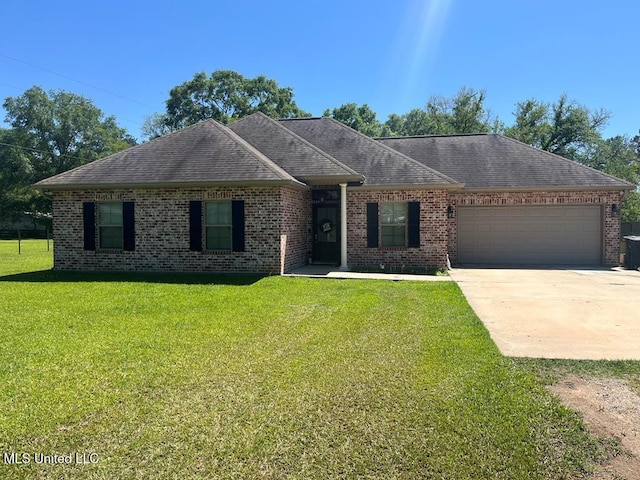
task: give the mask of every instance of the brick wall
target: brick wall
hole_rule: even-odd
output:
[[[448,193],[443,190],[365,190],[357,188],[347,188],[348,242],[348,264],[352,267],[378,267],[382,265],[396,269],[413,269],[442,268],[446,266],[447,246],[447,217]],[[420,248],[381,247],[367,248],[367,229],[366,204],[373,202],[420,202]]]
[[[455,211],[458,206],[479,206],[524,205],[602,205],[604,213],[604,264],[609,265],[615,265],[619,264],[620,234],[620,222],[618,217],[613,217],[611,211],[611,204],[620,204],[621,193],[617,191],[603,191],[583,192],[577,191],[575,192],[520,192],[498,193],[455,193],[450,195],[451,203],[454,208],[454,218],[449,220],[448,250],[451,261],[455,263],[457,259],[457,212]]]
[[[111,191],[92,190],[54,193],[53,209],[54,221],[54,269],[65,270],[239,272],[260,272],[277,274],[305,264],[312,246],[311,223],[311,192],[280,187],[254,187],[247,188],[139,189]],[[604,262],[611,266],[619,262],[620,219],[611,215],[611,204],[620,203],[620,192],[586,192],[450,193],[443,190],[367,190],[355,187],[347,189],[348,239],[348,264],[353,267],[377,267],[384,265],[395,269],[440,268],[446,266],[447,253],[455,264],[457,253],[456,207],[470,205],[567,205],[595,204],[604,206]],[[193,252],[189,250],[189,200],[245,200],[245,252]],[[82,203],[86,201],[98,202],[111,200],[135,202],[135,251],[111,252],[83,251],[83,228]],[[366,203],[420,201],[420,248],[367,248]],[[450,203],[454,209],[454,219],[447,219],[447,207]]]
[[[295,268],[306,264],[308,259],[308,253],[311,249],[311,237],[310,233],[312,212],[311,214],[311,192],[289,189],[282,189],[281,198],[280,213],[282,221],[281,232],[281,273],[287,272]]]
[[[55,192],[53,202],[54,229],[54,268],[60,270],[158,271],[176,272],[180,271],[203,272],[258,272],[279,274],[282,266],[295,266],[306,253],[306,246],[300,245],[306,241],[294,232],[301,221],[305,193],[279,187],[254,187],[250,188],[137,189],[112,191],[89,190],[85,191]],[[195,252],[189,250],[189,200],[206,200],[245,200],[245,252]],[[83,202],[98,202],[111,200],[135,202],[135,251],[109,252],[83,250]],[[282,234],[287,237],[285,251],[281,250]],[[286,215],[286,227],[281,219]],[[295,208],[299,215],[295,219]]]

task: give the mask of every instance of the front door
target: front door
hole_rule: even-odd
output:
[[[339,205],[315,204],[313,207],[313,232],[314,236],[313,251],[313,263],[334,264],[340,264],[339,207]]]

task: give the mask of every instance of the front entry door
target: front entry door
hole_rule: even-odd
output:
[[[336,264],[340,264],[339,206],[335,205],[329,205],[317,204],[313,206],[313,232],[314,236],[313,251],[313,263]]]

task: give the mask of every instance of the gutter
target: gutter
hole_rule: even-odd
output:
[[[250,182],[238,180],[230,181],[172,182],[125,183],[101,183],[53,184],[38,182],[30,187],[42,191],[44,195],[48,195],[55,191],[94,190],[112,190],[135,189],[187,188],[229,187],[253,187],[276,186],[286,186],[301,190],[308,190],[308,185],[297,180],[275,180],[253,181]]]
[[[614,186],[608,185],[610,186],[555,186],[551,187],[547,186],[515,187],[504,187],[476,188],[473,187],[465,188],[459,193],[506,193],[529,192],[560,192],[595,191],[627,191],[634,190],[635,186],[628,186],[622,185]]]

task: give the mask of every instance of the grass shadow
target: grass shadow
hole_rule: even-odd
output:
[[[150,273],[128,272],[81,272],[55,271],[50,269],[0,276],[0,282],[58,283],[112,282],[156,283],[169,284],[202,285],[230,285],[243,286],[252,285],[268,275],[262,274],[231,274],[209,273]]]

